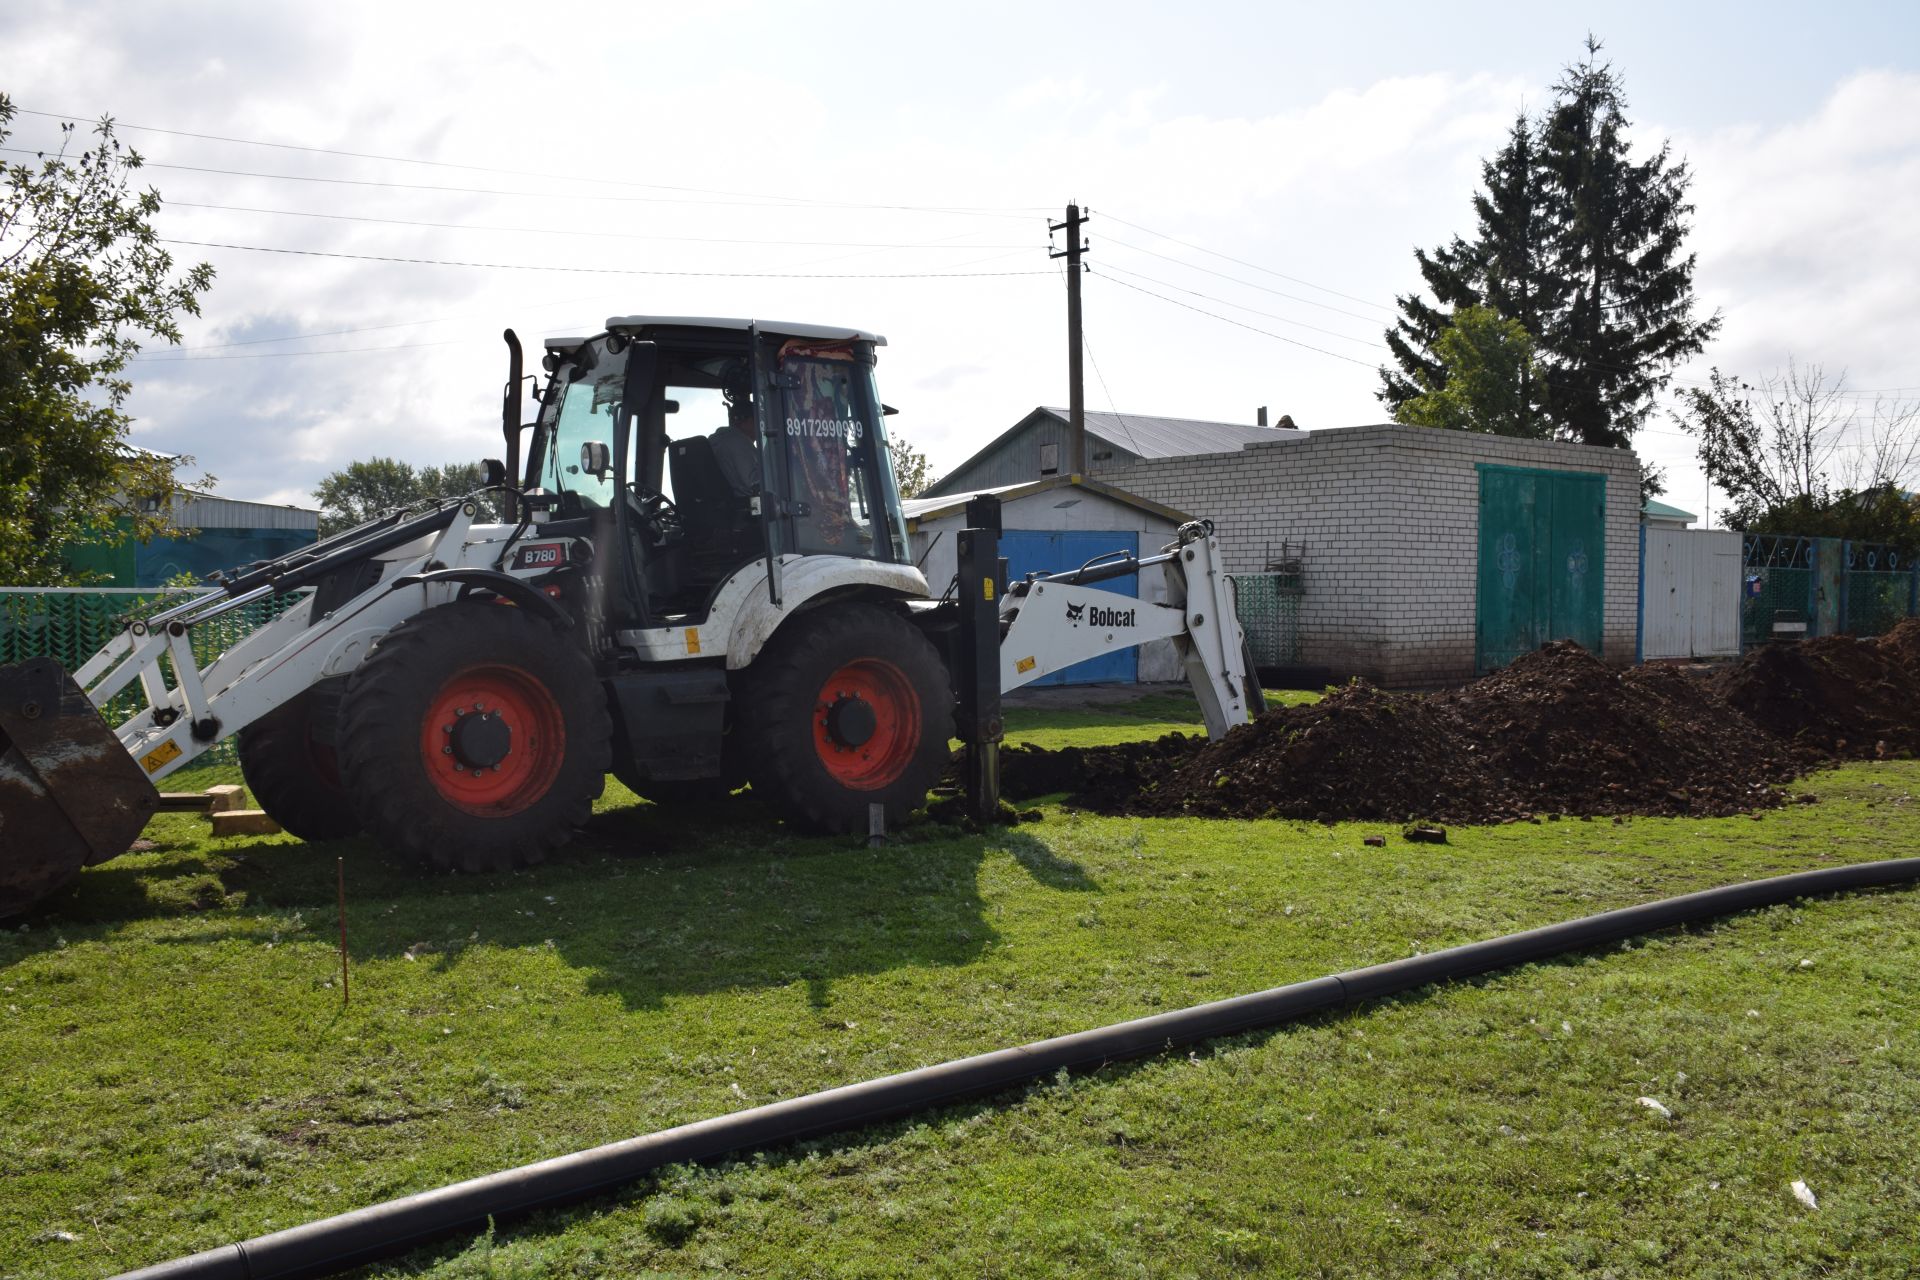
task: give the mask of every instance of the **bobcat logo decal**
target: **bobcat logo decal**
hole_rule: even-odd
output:
[[[1069,603],[1066,607],[1066,616],[1068,621],[1075,626],[1079,625],[1086,606],[1084,602],[1079,604]]]

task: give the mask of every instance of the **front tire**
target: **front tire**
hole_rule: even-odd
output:
[[[340,713],[339,741],[343,775],[367,832],[442,870],[497,872],[536,863],[569,841],[602,791],[610,757],[611,720],[590,661],[546,622],[516,607],[464,601],[418,613],[387,634],[350,679]]]
[[[754,794],[793,825],[812,832],[865,831],[870,803],[884,804],[889,823],[899,822],[922,803],[946,762],[952,730],[951,696],[943,664],[928,640],[908,620],[871,604],[828,605],[790,621],[751,667],[739,716]]]
[[[338,710],[346,680],[337,678],[321,681],[240,731],[236,747],[244,781],[260,807],[285,831],[309,843],[345,839],[361,830],[351,799],[342,778],[335,741]]]

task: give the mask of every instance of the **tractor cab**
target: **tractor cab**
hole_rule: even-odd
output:
[[[880,336],[855,330],[743,320],[636,316],[609,319],[606,332],[590,339],[549,339],[544,364],[550,375],[533,432],[522,484],[540,492],[551,532],[580,532],[594,544],[613,615],[641,627],[703,620],[719,588],[747,565],[780,557],[823,555],[905,564],[909,557],[873,370]]]

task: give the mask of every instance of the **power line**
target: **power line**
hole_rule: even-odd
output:
[[[671,277],[783,279],[934,279],[1027,276],[1051,274],[1043,270],[988,272],[825,273],[693,271],[500,263],[352,253],[263,246],[162,237],[155,237],[159,242],[187,246],[334,259],[499,270]]]
[[[1109,275],[1102,271],[1089,268],[1090,273],[1107,279],[1114,283],[1171,304],[1274,339],[1369,369],[1376,368],[1370,362],[1327,350],[1281,335],[1245,323],[1163,295]]]
[[[1193,270],[1231,281],[1238,284],[1306,305],[1319,308],[1368,323],[1379,323],[1374,317],[1361,315],[1312,299],[1308,299],[1202,266],[1124,241],[1110,235],[1103,238],[1108,243],[1113,244]]]
[[[906,242],[871,242],[705,237],[447,222],[217,204],[182,200],[164,200],[163,208],[188,208],[433,229],[449,229],[497,233],[551,235],[691,243],[788,247],[823,247],[869,249],[1030,249],[1031,244],[951,244],[952,236],[940,241]]]
[[[220,355],[166,355],[154,354],[134,358],[130,363],[147,364],[204,362],[208,361],[299,357],[393,351],[462,344],[471,340],[457,339],[446,339],[437,341],[351,348],[271,352],[260,352]]]
[[[1200,245],[1152,229],[1104,211],[1103,216],[1121,224],[1185,247],[1307,287],[1392,314],[1393,309],[1360,297],[1329,288],[1299,277],[1280,272],[1254,263],[1212,250]]]
[[[115,121],[114,128],[203,140],[349,158],[551,180],[748,198],[758,200],[781,199],[833,206],[835,202],[819,201],[804,197],[772,197],[759,193],[544,172],[360,152],[317,146],[240,138]],[[97,118],[16,107],[16,113],[83,124]],[[966,207],[968,212],[1032,213],[1044,210],[1042,206]],[[892,208],[909,206],[871,206]]]
[[[599,202],[761,208],[808,208],[933,213],[1029,221],[1031,215],[939,206],[899,205],[821,201],[802,198],[710,199],[681,199],[659,196],[590,194],[548,191],[524,191],[249,171],[146,160],[142,158],[141,167],[269,180],[375,188],[552,200],[559,198]],[[32,148],[0,147],[0,152],[35,155],[42,153]]]
[[[1108,269],[1118,271],[1137,279],[1206,300],[1330,336],[1384,350],[1388,349],[1385,344],[1309,324],[1209,295],[1123,268],[1114,267],[1109,262]]]

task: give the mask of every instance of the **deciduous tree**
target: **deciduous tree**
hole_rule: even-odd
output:
[[[377,457],[354,462],[324,477],[313,493],[321,509],[319,531],[322,538],[348,529],[391,511],[422,506],[441,498],[475,493],[486,481],[479,463],[456,463],[418,468],[397,459]],[[495,494],[481,494],[477,499],[480,508],[476,518],[482,521],[498,520],[501,512]]]
[[[211,284],[214,270],[204,262],[179,274],[151,225],[162,204],[152,188],[136,194],[131,184],[142,158],[117,140],[110,120],[102,119],[85,142],[66,124],[58,147],[23,163],[0,163],[0,585],[63,585],[75,579],[63,556],[72,546],[154,536],[165,528],[177,468],[190,460],[133,448],[125,405],[132,386],[123,373],[145,337],[178,343],[178,317],[198,313],[198,298]],[[10,138],[14,107],[0,94],[0,143]]]
[[[1432,344],[1437,373],[1421,367],[1413,375],[1423,390],[1399,404],[1394,411],[1396,422],[1447,429],[1476,430],[1514,437],[1542,438],[1550,434],[1550,425],[1532,404],[1532,395],[1540,383],[1532,338],[1518,321],[1505,318],[1488,306],[1460,307]]]
[[[889,455],[899,496],[903,499],[919,496],[932,484],[934,477],[930,462],[926,455],[896,433],[888,438]]]
[[[1908,488],[1920,481],[1920,403],[1877,398],[1866,405],[1846,392],[1844,373],[1830,379],[1821,366],[1789,362],[1786,368],[1751,383],[1713,369],[1708,388],[1682,388],[1671,418],[1698,439],[1698,456],[1711,483],[1729,495],[1728,526],[1741,530],[1892,542],[1913,550],[1920,535],[1920,509]]]

